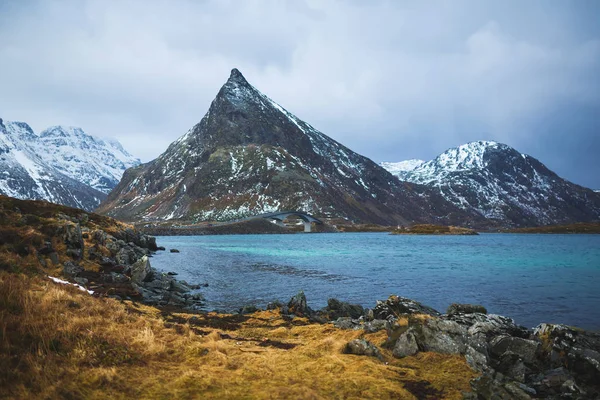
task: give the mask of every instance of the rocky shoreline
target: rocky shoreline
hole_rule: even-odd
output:
[[[337,329],[360,330],[369,333],[386,330],[387,340],[382,346],[392,349],[394,357],[401,358],[415,355],[421,352],[463,355],[469,366],[480,375],[471,382],[472,392],[463,394],[465,399],[530,399],[534,398],[557,399],[591,399],[600,397],[600,334],[558,324],[541,324],[532,330],[518,325],[511,318],[487,313],[483,306],[466,304],[451,304],[445,315],[414,300],[392,295],[386,301],[378,301],[373,309],[366,309],[359,305],[348,304],[335,299],[329,299],[327,307],[316,311],[311,309],[303,292],[299,292],[285,304],[278,302],[270,303],[266,309],[279,309],[284,318],[291,320],[297,317],[304,317],[315,323],[332,323]],[[381,358],[381,353],[375,344],[363,339],[357,339],[348,343],[343,352]],[[258,311],[255,306],[241,308],[240,313],[249,313]]]
[[[70,217],[64,214],[58,214],[58,219],[66,222],[59,231],[67,248],[66,253],[74,256],[73,260],[64,262],[62,275],[91,290],[97,295],[104,295],[118,299],[137,300],[150,305],[180,307],[187,310],[196,310],[202,305],[203,295],[193,292],[203,285],[194,285],[175,279],[173,274],[159,271],[152,267],[149,259],[155,251],[164,250],[156,245],[156,238],[129,228],[110,234],[100,229],[91,230],[80,225],[85,222],[86,214],[81,217]],[[88,261],[96,262],[101,268],[96,271],[84,268],[79,262],[86,254]],[[48,241],[41,253],[50,255],[55,252]]]
[[[300,292],[286,303],[274,302],[266,307],[292,326],[312,325],[317,330],[326,325],[339,332],[361,332],[344,345],[343,352],[355,356],[371,357],[378,364],[436,353],[461,357],[478,376],[471,381],[471,392],[464,392],[464,399],[499,399],[560,398],[587,399],[600,398],[600,334],[558,324],[541,324],[533,329],[519,326],[510,318],[488,313],[484,307],[476,305],[452,304],[444,314],[413,300],[397,296],[379,302],[371,309],[333,299],[322,310],[311,310],[304,293]],[[176,279],[172,273],[158,271],[151,266],[150,259],[153,253],[160,250],[155,238],[109,218],[43,202],[22,201],[0,197],[0,265],[6,285],[5,296],[17,295],[36,296],[43,292],[41,288],[25,293],[9,289],[26,281],[59,274],[93,292],[94,300],[85,293],[87,300],[67,301],[56,318],[62,325],[66,314],[79,312],[83,301],[100,313],[117,306],[132,310],[143,303],[160,307],[159,312],[176,321],[183,320],[180,314],[187,311],[195,316],[185,317],[185,327],[177,328],[184,332],[195,332],[197,321],[204,320],[209,313],[199,313],[203,297],[196,291],[200,287]],[[17,311],[36,302],[24,301],[10,307],[18,312],[7,313],[20,324],[29,323],[36,328],[28,332],[39,332],[35,319],[25,321],[27,313]],[[41,316],[48,310],[60,309],[62,303],[51,296],[39,311]],[[260,310],[251,305],[241,308],[238,318],[261,314]],[[242,336],[242,332],[234,333],[232,328],[232,334],[215,333],[220,339],[227,340]],[[377,333],[386,338],[384,343],[366,339]],[[103,316],[102,323],[93,326],[96,332],[109,321]],[[223,314],[223,327],[228,327],[227,321],[236,319]],[[65,344],[75,336],[60,337]],[[45,349],[55,354],[61,346]],[[31,347],[26,342],[21,348],[28,352]],[[273,332],[286,333],[273,326]],[[87,332],[81,340],[90,340]]]

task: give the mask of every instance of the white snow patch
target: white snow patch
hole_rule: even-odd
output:
[[[95,293],[91,290],[89,290],[82,286],[78,284],[69,282],[55,277],[49,276],[47,277],[56,283],[69,285],[77,287],[80,290],[91,294]]]

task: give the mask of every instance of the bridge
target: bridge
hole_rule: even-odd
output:
[[[281,212],[276,212],[258,215],[257,215],[252,218],[262,218],[267,219],[277,224],[277,225],[285,227],[283,221],[289,217],[294,216],[299,218],[303,221],[304,225],[304,232],[311,232],[311,225],[313,222],[320,225],[324,223],[323,222],[311,215],[300,211],[279,211]]]

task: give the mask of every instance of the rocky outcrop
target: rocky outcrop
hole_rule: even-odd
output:
[[[482,305],[452,304],[448,309],[448,314],[443,315],[431,308],[413,300],[394,295],[384,301],[378,301],[373,310],[330,299],[327,307],[315,312],[309,307],[304,292],[299,292],[287,305],[277,302],[271,304],[271,309],[280,307],[282,313],[289,318],[301,315],[319,323],[331,323],[339,329],[364,330],[371,333],[385,328],[388,334],[387,346],[395,357],[401,358],[415,355],[420,352],[431,352],[462,355],[470,367],[481,374],[470,383],[474,392],[463,394],[468,399],[523,399],[540,398],[555,399],[570,398],[579,399],[598,398],[600,394],[600,334],[585,331],[561,325],[542,324],[533,330],[517,325],[511,318],[487,313]],[[362,338],[348,342],[342,351],[348,354],[372,356],[381,358],[381,353],[377,347]]]
[[[448,315],[465,314],[469,314],[478,313],[487,314],[487,309],[481,305],[465,304],[453,303],[448,307],[447,312]]]
[[[373,315],[374,319],[382,319],[387,320],[396,318],[400,315],[411,314],[423,314],[435,316],[439,316],[441,314],[432,308],[410,299],[398,296],[390,296],[386,301],[378,301],[373,311]]]
[[[464,356],[468,364],[482,375],[472,382],[474,392],[473,399],[596,398],[600,395],[600,335],[560,325],[543,324],[532,330],[516,325],[511,318],[474,312],[482,306],[453,305],[449,308],[450,314],[419,319],[408,318],[408,326],[395,325],[393,321],[401,315],[387,315],[392,328],[388,329],[389,343],[395,357],[404,357],[427,351],[448,354],[459,354]]]
[[[100,228],[92,230],[86,226],[90,217],[85,213],[73,217],[60,213],[56,219],[62,222],[57,231],[66,247],[66,255],[72,259],[64,262],[63,273],[66,277],[92,290],[97,294],[122,299],[140,300],[148,304],[165,306],[166,305],[190,309],[198,309],[202,304],[203,296],[192,291],[198,287],[176,280],[171,274],[159,272],[151,266],[149,256],[158,249],[155,238],[130,228],[115,230],[110,234]],[[50,241],[37,252],[42,261],[45,256],[55,254]],[[96,262],[102,267],[100,271],[85,270],[80,264],[84,260]]]

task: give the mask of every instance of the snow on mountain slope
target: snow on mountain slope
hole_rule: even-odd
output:
[[[118,146],[85,134],[78,128],[53,127],[37,135],[27,123],[3,121],[0,118],[0,194],[23,199],[39,199],[89,210],[93,210],[106,196],[106,192],[116,185],[126,167],[140,163]]]
[[[562,179],[533,157],[523,154],[504,144],[490,141],[479,141],[462,145],[448,150],[432,160],[421,164],[404,175],[404,180],[437,188],[445,199],[463,209],[476,211],[486,218],[498,221],[505,225],[540,225],[581,221],[591,221],[600,219],[600,196],[592,191]]]
[[[132,156],[117,141],[106,141],[87,134],[81,128],[71,127],[55,126],[44,130],[39,136],[39,140],[29,143],[47,164],[51,165],[66,175],[105,193],[110,192],[118,183],[126,169],[140,164],[140,161]]]
[[[468,215],[443,199],[437,192],[430,196],[430,190],[399,182],[392,175],[369,159],[358,154],[320,132],[291,113],[250,85],[238,70],[233,69],[230,77],[217,94],[208,111],[198,124],[169,146],[167,150],[155,160],[126,172],[122,180],[97,211],[126,220],[141,220],[155,221],[175,219],[192,220],[228,220],[268,212],[290,209],[300,210],[323,217],[338,217],[356,221],[390,224],[406,224],[416,221],[439,222],[438,217],[452,215],[468,221]]]
[[[406,161],[396,162],[380,162],[380,166],[388,171],[402,180],[404,180],[404,176],[409,172],[413,170],[418,167],[425,162],[424,160],[414,159],[404,160]]]
[[[21,122],[16,123],[8,122],[4,123],[0,118],[0,194],[22,199],[29,199],[44,200],[59,204],[90,210],[94,209],[106,195],[105,194],[67,176],[45,162],[35,150],[27,144],[39,138],[28,125]]]

